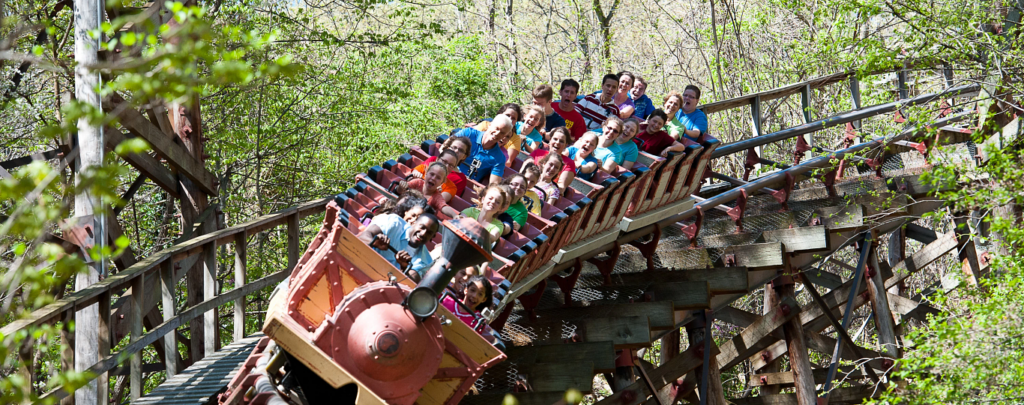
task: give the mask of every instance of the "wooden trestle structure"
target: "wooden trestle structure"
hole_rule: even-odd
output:
[[[502,241],[495,249],[494,275],[508,281],[490,321],[508,344],[508,360],[487,371],[463,403],[495,404],[511,391],[521,404],[556,404],[568,389],[604,395],[599,404],[667,404],[682,401],[721,404],[812,404],[825,394],[831,403],[855,403],[876,393],[904,349],[900,336],[908,323],[938,312],[905,287],[909,281],[938,289],[956,288],[955,280],[919,280],[920,270],[950,254],[963,264],[965,284],[974,286],[987,270],[983,254],[970,236],[978,225],[959,214],[929,230],[920,216],[947,206],[919,176],[931,167],[925,155],[967,168],[980,162],[970,135],[977,123],[975,96],[993,92],[975,85],[953,86],[952,80],[936,92],[911,96],[905,87],[907,71],[898,71],[898,102],[862,107],[859,82],[853,73],[842,73],[702,106],[711,119],[726,110],[749,109],[752,134],[742,141],[725,144],[707,138],[701,147],[664,159],[643,155],[642,168],[586,183],[577,181],[565,203],[545,218],[533,218],[520,239]],[[104,383],[120,362],[153,344],[162,353],[177,352],[175,328],[205,317],[207,323],[192,323],[207,335],[191,342],[193,362],[216,351],[216,307],[235,303],[235,342],[244,339],[244,296],[272,286],[289,274],[305,244],[298,231],[301,217],[322,213],[326,198],[223,229],[197,229],[199,235],[134,263],[90,288],[77,292],[1,329],[4,337],[32,325],[72,320],[76,309],[97,302],[101,305],[101,361],[91,368]],[[112,108],[132,135],[144,137],[173,168],[173,173],[149,155],[126,157],[142,174],[177,194],[184,191],[216,193],[214,181],[195,156],[165,136],[181,127],[157,112],[148,119],[136,110]],[[245,280],[247,237],[287,225],[288,268],[259,280]],[[916,105],[934,106],[940,114],[928,127],[908,125],[901,131],[861,141],[863,120],[901,120],[900,109]],[[359,194],[386,193],[386,181],[396,167],[436,150],[429,141],[400,159],[359,177],[359,190],[348,193],[345,209],[357,219]],[[762,132],[763,104],[800,94],[805,123],[770,133]],[[809,108],[814,92],[828,86],[850,86],[853,110],[814,121]],[[234,244],[236,288],[218,292],[213,283],[217,270],[216,248],[225,244]],[[190,289],[187,309],[175,312],[173,288],[195,262],[206,280]],[[761,395],[726,399],[721,374],[742,375]],[[850,331],[853,314],[869,315],[875,347],[864,347]],[[846,127],[844,142],[833,151],[814,143],[815,132]],[[109,306],[129,286],[132,292],[122,320]],[[132,341],[116,353],[110,353],[111,340],[129,333]],[[189,380],[186,389],[223,385],[223,377],[207,381]],[[164,356],[168,378],[181,370],[177,356]],[[595,376],[603,373],[611,391],[595,391]],[[133,361],[128,371],[134,381],[143,377],[141,364]],[[737,307],[743,303],[764,302],[758,314]],[[1018,135],[1018,120],[1002,126],[1008,135]],[[199,211],[192,222],[208,224],[210,212]],[[781,151],[778,162],[767,159],[769,146]],[[726,173],[739,161],[744,173]],[[55,399],[68,395],[56,390],[46,395]],[[152,316],[143,334],[143,313]]]

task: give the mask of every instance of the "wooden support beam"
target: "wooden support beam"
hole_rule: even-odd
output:
[[[164,190],[172,197],[176,199],[180,198],[180,194],[176,177],[170,170],[165,167],[155,158],[147,154],[140,154],[130,153],[121,156],[125,161]],[[120,130],[112,127],[105,127],[105,142],[108,150],[112,150],[127,138]]]
[[[937,316],[941,313],[938,309],[923,303],[895,294],[888,294],[888,300],[891,311],[902,316],[902,321],[912,318],[924,323],[928,322],[927,319],[928,314]]]
[[[653,370],[648,373],[652,384],[658,389],[672,383],[685,374],[701,366],[703,362],[703,345],[691,345],[688,349],[667,363]],[[644,382],[638,381],[596,403],[598,404],[635,405],[644,402],[651,393]],[[711,355],[718,354],[717,349],[713,346]]]
[[[674,282],[672,283],[655,283],[646,288],[645,292],[650,293],[656,301],[672,301],[675,310],[694,309],[704,309],[710,307],[710,299],[711,293],[707,283],[693,282]]]
[[[204,246],[205,258],[203,264],[203,300],[213,300],[218,294],[218,266],[216,254],[216,243],[212,242]],[[216,352],[219,344],[219,335],[220,331],[218,311],[215,307],[213,310],[205,313],[203,325],[204,331],[204,347],[205,352],[203,357],[211,355]]]
[[[706,282],[711,293],[747,293],[748,271],[745,267],[726,267],[722,268],[675,270],[656,270],[639,273],[615,274],[612,278],[623,285],[644,285],[668,283],[697,283]]]
[[[575,363],[536,363],[523,366],[517,365],[519,372],[527,376],[528,381],[534,392],[557,392],[564,393],[570,389],[576,389],[585,394],[592,392],[594,372],[593,364],[586,361]]]
[[[838,388],[831,390],[829,396],[829,404],[860,404],[864,399],[879,395],[879,392],[876,392],[870,388]],[[795,405],[799,403],[795,394],[780,394],[776,395],[764,395],[756,397],[740,398],[734,398],[729,400],[735,405]]]
[[[144,296],[143,283],[144,276],[140,275],[134,278],[131,282],[134,293],[131,300],[131,342],[139,341],[143,333],[143,318],[142,313],[143,301],[141,297]],[[143,388],[142,367],[142,351],[131,354],[130,365],[130,398],[134,400],[141,397]]]
[[[247,252],[247,234],[243,232],[235,235],[234,250],[234,271],[235,287],[239,287],[246,284]],[[242,296],[234,302],[234,314],[233,337],[235,341],[242,340],[245,336],[245,319],[246,297]]]
[[[646,316],[631,316],[627,317],[617,316],[615,317],[608,317],[588,319],[583,322],[583,337],[588,342],[610,341],[618,348],[638,348],[648,346],[651,340],[650,325]]]
[[[877,251],[873,251],[869,256],[871,272],[868,275],[867,279],[869,295],[874,315],[874,319],[879,340],[883,353],[894,360],[900,357],[900,352],[896,336],[895,322],[889,307],[888,296],[881,273],[879,270],[879,262],[877,258]]]
[[[907,237],[924,244],[928,244],[935,241],[938,237],[937,233],[933,230],[914,223],[908,223],[904,228]]]
[[[760,342],[790,319],[799,315],[800,309],[796,301],[790,298],[783,298],[780,303],[767,314],[763,316],[732,339],[720,346],[721,353],[716,357],[721,370],[725,370],[754,355],[764,347]]]
[[[172,260],[166,260],[160,264],[159,277],[159,289],[161,298],[163,319],[167,320],[174,318],[176,307],[175,299],[176,289],[176,278],[174,278],[174,265]],[[177,355],[177,340],[174,332],[164,335],[162,340],[165,353],[175,354],[174,355],[165,357],[165,368],[168,379],[177,374],[178,369],[176,359]]]
[[[957,239],[954,232],[949,232],[937,238],[934,242],[930,243],[905,260],[892,267],[893,277],[885,281],[885,286],[887,289],[899,283],[943,256],[957,248]]]
[[[581,342],[569,344],[561,344],[509,347],[506,351],[509,361],[514,361],[518,367],[540,363],[551,363],[576,364],[591,363],[594,373],[614,371],[616,357],[614,344],[610,341],[602,341],[600,342]]]
[[[133,134],[147,141],[156,153],[167,161],[172,168],[189,179],[201,190],[205,193],[212,196],[218,195],[216,183],[216,176],[206,170],[202,161],[194,157],[182,146],[178,144],[158,127],[148,120],[139,112],[121,100],[116,100],[116,105],[111,102],[104,103],[104,109],[117,115],[119,122]]]
[[[725,307],[714,312],[716,319],[717,319],[727,322],[731,324],[745,328],[754,323],[759,317],[759,315],[735,308],[731,307]]]
[[[817,401],[815,390],[815,383],[813,379],[809,357],[801,325],[799,319],[791,319],[782,326],[788,348],[790,364],[795,383],[796,398],[799,405],[814,405]],[[795,300],[793,284],[783,284],[777,291],[780,297]]]
[[[786,253],[805,252],[809,252],[827,250],[829,247],[828,229],[824,226],[806,226],[788,229],[780,229],[764,231],[761,235],[765,242],[781,242],[785,248]]]
[[[968,222],[967,213],[962,213],[954,216],[954,223],[956,227],[954,231],[957,238],[957,248],[958,256],[962,265],[962,269],[965,279],[970,285],[977,286],[979,285],[981,273],[981,267],[974,240]]]
[[[582,320],[606,316],[610,314],[621,317],[640,316],[647,317],[651,329],[660,330],[668,329],[674,326],[674,310],[670,302],[663,301],[661,302],[637,302],[626,304],[604,305],[596,305],[584,307],[577,307],[542,309],[535,310],[538,321]]]

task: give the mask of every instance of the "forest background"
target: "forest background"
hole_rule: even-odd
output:
[[[105,71],[106,90],[166,97],[182,95],[173,86],[180,81],[201,101],[208,169],[218,176],[221,223],[229,225],[349,188],[353,175],[422,141],[493,113],[504,102],[529,103],[528,90],[540,83],[557,84],[568,77],[582,82],[582,94],[597,90],[601,75],[627,69],[645,77],[656,106],[667,92],[693,83],[703,89],[702,104],[851,69],[865,73],[898,67],[913,60],[912,77],[930,77],[945,63],[955,69],[957,83],[996,80],[1019,95],[1020,49],[1016,27],[1001,28],[1014,3],[995,2],[906,0],[600,0],[380,1],[314,0],[277,2],[214,0],[184,10],[183,19],[207,31],[214,49],[205,54],[179,55],[196,68],[195,74],[218,79],[200,83],[175,76],[161,86],[118,78],[143,77],[153,65],[117,66]],[[1011,220],[992,223],[1005,242],[999,273],[987,295],[958,297],[941,305],[948,315],[919,337],[917,354],[908,361],[904,377],[913,382],[902,394],[907,401],[932,402],[991,396],[1003,401],[1024,397],[1020,332],[1010,328],[1020,317],[1008,308],[1020,301],[1020,232]],[[0,161],[54,149],[87,109],[71,101],[74,90],[71,1],[64,0],[0,0]],[[71,290],[68,280],[81,263],[64,263],[30,241],[71,215],[74,183],[70,169],[59,167],[57,179],[36,202],[24,200],[55,169],[37,161],[0,182],[0,220],[27,203],[39,209],[1,232],[0,268],[4,268],[1,325]],[[145,183],[128,205],[118,210],[127,243],[140,257],[170,245],[186,231],[172,199],[152,183]],[[1020,157],[1012,150],[991,166],[991,187],[960,191],[954,199],[975,209],[1021,202]],[[779,100],[765,105],[764,132],[802,124],[798,100]],[[737,112],[715,115],[711,132],[727,143],[750,136],[748,118]],[[849,93],[835,86],[816,93],[812,108],[818,117],[852,108]],[[98,182],[114,202],[135,177],[112,158],[111,168]],[[894,76],[874,76],[865,85],[865,105],[891,101],[895,97]],[[16,356],[0,350],[3,402],[17,400]],[[253,278],[278,270],[282,258],[264,257],[249,268]],[[110,1],[106,7],[128,15],[147,6],[141,1]],[[25,257],[33,255],[33,273],[10,283]],[[938,368],[962,378],[930,378],[928,371]],[[50,384],[76,384],[74,374],[50,379]],[[255,296],[246,310],[258,315],[264,306]],[[976,337],[992,328],[1000,330],[999,340]],[[53,358],[55,347],[40,351],[39,358]],[[282,240],[260,240],[268,249]],[[936,181],[958,181],[951,175],[936,177]],[[234,69],[217,69],[228,58]],[[948,351],[949,347],[972,348],[969,352]],[[842,129],[830,132],[838,141]]]

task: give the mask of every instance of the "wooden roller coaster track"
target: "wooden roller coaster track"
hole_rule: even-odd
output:
[[[857,402],[876,394],[905,348],[899,337],[907,325],[937,311],[922,301],[928,291],[956,288],[955,278],[913,281],[932,288],[913,296],[905,285],[924,268],[952,252],[962,264],[967,285],[976,285],[987,269],[985,255],[970,236],[974,221],[953,215],[933,231],[920,224],[921,215],[947,206],[919,176],[937,161],[968,167],[980,163],[966,122],[976,117],[979,85],[947,86],[935,92],[912,96],[900,86],[898,101],[862,107],[857,75],[842,73],[702,106],[709,115],[748,107],[752,136],[726,145],[707,138],[701,147],[664,159],[644,155],[639,169],[572,185],[574,190],[551,215],[531,219],[528,229],[496,246],[495,276],[508,281],[490,321],[508,344],[508,360],[484,374],[464,403],[493,404],[512,391],[521,404],[556,404],[568,388],[598,394],[599,403],[626,404],[692,402],[725,404],[721,375],[747,363],[750,368],[737,371],[762,395],[727,399],[739,404],[815,403],[819,395],[834,403]],[[233,353],[248,352],[257,340],[245,337],[245,296],[275,285],[289,275],[301,256],[300,219],[323,212],[324,198],[195,237],[158,252],[89,287],[69,295],[1,328],[2,336],[12,336],[28,327],[74,320],[75,310],[98,302],[100,309],[100,361],[90,368],[104,387],[111,374],[124,370],[137,382],[146,371],[137,358],[150,344],[164,352],[177,352],[176,328],[203,317],[206,356],[215,354],[220,331],[216,308],[233,303],[235,312]],[[175,355],[156,368],[167,372],[168,382],[151,393],[156,396],[189,389],[189,403],[211,399],[224,387],[224,374],[207,369],[234,370],[222,355],[182,370]],[[258,280],[246,280],[247,237],[286,226],[287,267]],[[398,162],[390,162],[358,178],[359,188],[336,200],[357,220],[358,194],[386,194],[390,173],[433,150],[429,141]],[[887,120],[914,105],[934,105],[942,114],[932,122],[906,126],[891,135],[864,136],[862,120]],[[763,103],[800,94],[804,124],[763,134]],[[813,121],[809,109],[814,91],[835,84],[850,85],[853,110]],[[203,264],[206,285],[200,302],[176,312],[175,286],[196,261]],[[854,313],[870,316],[875,349],[862,346],[863,339],[848,332]],[[836,127],[845,128],[844,143],[834,151],[813,145],[814,134]],[[233,244],[234,268],[218,270],[217,247]],[[218,292],[216,274],[234,270],[236,288]],[[145,129],[153,125],[130,109],[121,116],[126,125]],[[111,302],[128,287],[132,292],[119,317],[112,313]],[[169,146],[161,153],[184,167],[196,163]],[[145,313],[162,307],[162,320],[143,328]],[[764,301],[759,314],[737,307],[743,302]],[[595,391],[595,375],[603,374],[612,391]],[[744,174],[727,175],[728,162],[742,161]],[[778,161],[766,160],[768,145],[783,151]],[[112,354],[111,347],[127,331],[130,342]],[[59,400],[69,394],[56,388],[42,396]],[[128,158],[157,172],[144,155]],[[1020,127],[1015,119],[1005,133],[1016,137]],[[37,373],[29,355],[23,374]],[[209,178],[198,176],[192,180],[209,186]],[[701,187],[708,178],[721,181]],[[131,357],[131,366],[117,368]]]

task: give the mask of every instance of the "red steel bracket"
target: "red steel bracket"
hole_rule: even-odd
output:
[[[611,274],[614,269],[616,263],[621,252],[621,245],[616,241],[612,249],[607,252],[608,257],[604,259],[591,258],[586,260],[590,263],[595,265],[601,273],[604,279],[604,285],[611,285]],[[580,264],[580,269],[582,269],[582,264]]]
[[[799,164],[805,152],[809,151],[813,148],[804,140],[804,136],[801,135],[797,137],[796,145],[793,151],[794,162],[793,165]]]
[[[685,226],[681,230],[684,235],[690,240],[691,246],[696,247],[696,238],[700,231],[702,226],[704,215],[700,206],[697,206],[697,212],[695,216],[695,221],[693,224]]]
[[[843,148],[847,148],[851,147],[854,143],[858,134],[852,123],[846,123],[845,126],[844,136],[842,142]]]
[[[746,189],[740,188],[740,195],[736,200],[736,207],[728,209],[727,213],[732,220],[736,223],[736,233],[742,233],[742,221],[744,214],[748,197]]]
[[[661,237],[661,231],[660,227],[656,227],[652,233],[652,240],[645,242],[641,242],[637,239],[628,243],[637,248],[640,252],[647,262],[647,270],[649,271],[654,269],[654,255]]]
[[[545,278],[534,286],[535,291],[533,293],[521,295],[517,298],[519,300],[531,321],[536,319],[535,309],[538,306],[547,286],[547,279]]]
[[[749,181],[749,177],[752,171],[759,162],[759,156],[754,148],[750,148],[747,152],[746,158],[744,164],[744,173],[743,178],[744,182]]]
[[[778,202],[782,205],[784,211],[789,211],[788,202],[788,198],[793,188],[795,183],[795,179],[791,172],[786,171],[786,182],[784,187],[776,191],[771,193],[772,197]]]
[[[556,283],[563,295],[564,306],[570,307],[572,302],[571,293],[582,271],[583,267],[581,260],[577,257],[574,261],[574,265],[571,267],[572,271],[570,274],[563,276],[556,274],[548,277]]]

